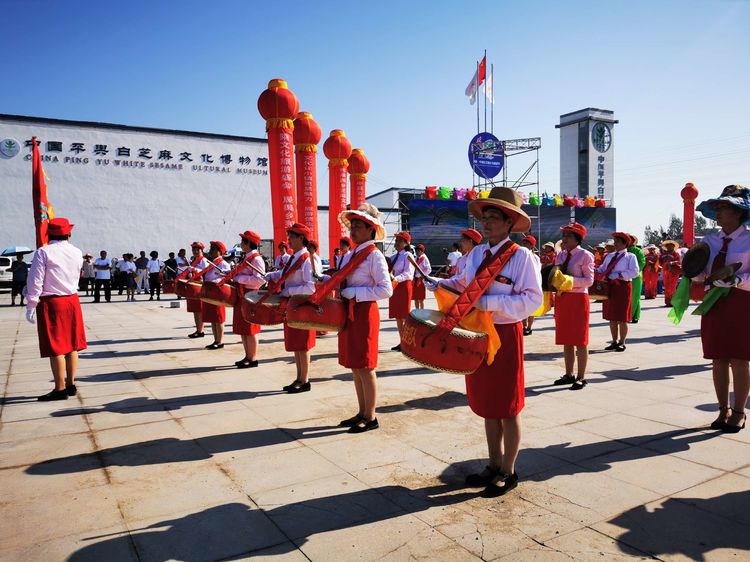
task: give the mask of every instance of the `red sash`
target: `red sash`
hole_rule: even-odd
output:
[[[203,255],[199,257],[195,258],[188,268],[184,268],[186,269],[178,275],[176,279],[177,280],[183,279],[187,277],[191,270],[190,267],[194,267],[203,259]]]
[[[615,258],[612,259],[603,273],[603,277],[604,279],[608,279],[609,274],[612,272],[616,264],[622,256],[624,256],[626,252],[622,251],[624,252],[618,254]]]
[[[496,253],[485,259],[478,269],[473,280],[456,300],[449,311],[445,314],[440,322],[435,328],[433,333],[439,333],[441,339],[447,336],[471,310],[479,299],[489,288],[494,279],[502,270],[519,247],[518,245],[509,240]]]
[[[319,286],[313,294],[309,297],[309,301],[318,306],[326,297],[329,294],[343,283],[348,275],[362,263],[368,255],[377,249],[374,244],[361,251],[355,253],[346,265],[335,273],[330,279]]]
[[[218,286],[222,286],[229,281],[235,276],[240,273],[245,264],[250,262],[255,256],[260,255],[257,251],[253,251],[252,253],[248,254],[238,266],[231,271],[222,279],[217,283]]]
[[[306,258],[300,256],[292,266],[293,256],[289,259],[282,270],[282,274],[278,281],[274,282],[269,282],[268,290],[258,302],[257,305],[261,305],[272,295],[280,292],[286,280],[301,267]]]
[[[194,277],[200,278],[209,270],[219,263],[223,261],[223,257],[219,256],[212,262],[209,260],[210,265],[205,268],[197,273]]]

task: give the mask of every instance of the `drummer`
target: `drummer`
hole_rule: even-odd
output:
[[[266,282],[261,273],[265,273],[265,264],[258,250],[260,245],[261,236],[251,230],[247,230],[240,235],[240,247],[245,254],[245,258],[233,278],[237,286],[238,298],[242,299],[245,293],[258,290]],[[241,337],[245,355],[240,361],[235,362],[236,367],[241,369],[258,367],[257,357],[258,335],[262,329],[259,325],[246,322],[241,313],[240,307],[236,306],[233,310],[233,332]]]
[[[308,243],[308,250],[313,258],[314,266],[314,275],[315,279],[319,279],[322,276],[323,272],[322,260],[318,252],[319,248],[317,241],[311,239]]]
[[[663,274],[663,281],[665,300],[665,306],[671,306],[671,299],[675,292],[678,284],[681,273],[681,260],[680,255],[676,250],[678,246],[677,242],[673,240],[666,240],[662,242],[662,253],[660,257],[660,263]]]
[[[631,280],[639,274],[638,264],[635,255],[628,253],[626,248],[633,243],[629,235],[623,232],[614,232],[613,237],[613,244],[615,251],[606,255],[603,264],[595,270],[604,279],[609,279],[610,283],[609,297],[604,301],[602,310],[604,319],[609,321],[612,343],[604,349],[622,352],[626,349],[625,342],[628,331],[627,323],[631,320]]]
[[[68,242],[74,225],[65,218],[59,217],[48,221],[48,244],[39,248],[34,252],[26,286],[26,319],[32,324],[37,323],[40,357],[48,357],[54,379],[55,387],[51,392],[38,397],[39,401],[67,400],[69,396],[75,396],[77,392],[75,381],[78,359],[78,352],[87,348],[84,323],[78,293],[78,283],[83,256],[81,250]]]
[[[290,272],[281,289],[280,295],[287,298],[296,295],[309,295],[315,292],[315,285],[313,275],[313,270],[307,246],[311,237],[311,232],[308,227],[299,223],[295,223],[287,229],[287,233],[291,249],[294,253],[285,264],[282,270],[266,274],[266,280],[276,282],[281,279],[284,274]],[[316,334],[314,330],[303,330],[291,328],[284,322],[284,333],[285,351],[294,353],[296,368],[296,378],[291,384],[284,386],[283,390],[289,393],[297,393],[311,391],[311,386],[309,381],[310,351],[315,345]]]
[[[406,248],[411,242],[411,235],[407,232],[400,232],[395,235],[394,243],[397,253],[390,258],[390,270],[393,287],[393,294],[389,300],[389,318],[395,318],[399,332],[401,332],[404,320],[410,315],[410,302],[412,297],[414,269],[407,256]],[[391,349],[395,351],[400,351],[400,343]]]
[[[593,246],[594,254],[594,266],[599,267],[603,263],[605,252],[605,247],[603,243],[601,243],[594,247]]]
[[[413,287],[412,298],[414,302],[415,309],[423,309],[426,296],[426,292],[421,273],[415,268]],[[421,270],[430,276],[431,270],[431,265],[429,260],[425,253],[425,247],[422,243],[415,246],[416,254],[416,262]]]
[[[536,253],[537,239],[532,235],[528,235],[521,239],[520,245],[530,251],[534,260],[537,264],[539,270],[541,271],[541,262]],[[523,321],[523,336],[532,335],[532,328],[535,316],[532,314]]]
[[[555,246],[552,242],[546,242],[542,247],[542,252],[539,257],[541,266],[550,265],[554,265],[556,261],[557,256]]]
[[[510,259],[475,306],[479,310],[490,311],[502,344],[491,366],[485,364],[474,373],[465,377],[468,401],[472,411],[483,418],[489,453],[489,464],[482,472],[467,476],[467,484],[474,486],[485,486],[482,496],[491,497],[502,495],[516,487],[518,480],[515,467],[521,440],[520,413],[524,406],[524,378],[522,320],[541,306],[543,299],[539,269],[530,252],[511,243],[509,239],[510,232],[527,232],[531,225],[529,217],[522,209],[522,196],[517,192],[507,187],[494,187],[487,198],[474,200],[469,203],[469,211],[480,221],[488,242],[477,246],[468,256],[466,267],[462,275],[446,280],[440,280],[439,284],[463,292],[473,280],[479,271],[484,271],[484,260],[502,249],[504,253],[515,250]]]
[[[460,275],[464,270],[466,265],[467,257],[474,248],[482,242],[482,234],[473,228],[469,228],[461,231],[461,237],[458,242],[461,254],[456,263],[455,270],[456,270],[455,275]]]
[[[215,341],[204,347],[210,350],[223,349],[224,323],[226,319],[226,312],[225,307],[212,304],[204,301],[202,305],[203,313],[203,320],[211,324],[212,333]],[[222,258],[226,251],[226,246],[220,241],[211,241],[210,243],[208,259],[217,267],[210,267],[204,275],[203,279],[205,283],[215,283],[219,281],[231,270],[231,266]]]
[[[336,270],[340,269],[342,264],[345,257],[351,253],[353,244],[350,237],[345,236],[340,239],[339,244],[340,255],[339,256],[338,261],[335,265]]]
[[[362,252],[366,252],[366,256],[346,277],[345,288],[341,289],[341,296],[348,300],[353,309],[344,327],[338,334],[338,356],[339,364],[352,370],[359,408],[356,415],[340,422],[340,426],[349,428],[350,433],[359,433],[379,428],[375,412],[377,401],[377,386],[376,371],[378,360],[378,345],[380,322],[377,301],[388,298],[393,294],[388,265],[382,253],[373,246],[385,238],[385,229],[381,221],[378,209],[373,205],[365,203],[357,211],[344,211],[339,216],[340,223],[350,231],[352,241],[357,248],[346,255],[342,263],[342,269],[354,260],[360,261]]]
[[[282,241],[277,246],[278,250],[278,254],[274,261],[274,266],[276,272],[282,269],[291,257],[288,250],[288,246],[286,242]]]
[[[189,338],[199,338],[204,337],[203,302],[199,299],[186,299],[186,308],[188,312],[193,313],[196,331],[188,335]],[[199,241],[195,241],[191,244],[192,260],[189,267],[190,271],[190,277],[193,277],[197,272],[209,267],[209,262],[204,256],[203,252],[205,245]]]
[[[729,288],[729,293],[717,301],[707,314],[701,317],[701,335],[704,357],[712,360],[713,382],[720,409],[719,417],[711,424],[711,428],[720,429],[725,432],[736,433],[745,427],[746,421],[745,409],[750,391],[750,326],[750,247],[750,189],[735,184],[724,188],[720,196],[703,202],[696,209],[708,218],[714,220],[722,231],[706,235],[703,240],[710,248],[709,262],[700,280],[728,265],[738,263],[739,267],[734,274],[725,279],[714,281],[713,286]],[[733,408],[729,406],[729,372],[731,366],[734,396]]]
[[[653,244],[646,246],[645,263],[643,271],[644,297],[646,300],[655,299],[657,295],[659,264],[659,255],[657,247]]]
[[[554,382],[555,386],[571,384],[570,390],[582,390],[587,384],[585,377],[588,355],[589,324],[590,308],[588,289],[594,282],[594,255],[580,246],[587,235],[587,229],[579,223],[572,222],[560,228],[562,232],[562,251],[558,254],[556,262],[562,275],[567,276],[569,283],[564,289],[554,280],[552,285],[559,291],[555,303],[555,344],[563,346],[565,369],[565,374]],[[578,362],[576,375],[573,374],[577,358]]]

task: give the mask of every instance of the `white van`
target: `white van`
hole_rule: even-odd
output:
[[[0,256],[0,288],[10,288],[12,285],[12,273],[10,269],[12,262],[12,258],[5,256]]]

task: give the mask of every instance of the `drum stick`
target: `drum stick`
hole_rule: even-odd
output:
[[[416,261],[411,254],[407,253],[407,257],[413,266],[418,270],[422,277],[426,279],[432,284],[438,283],[438,279],[432,277],[424,272]]]
[[[209,260],[209,265],[215,267],[213,268],[217,269],[218,273],[223,276],[226,276],[227,273],[221,270],[218,265],[214,264],[213,261]]]
[[[264,272],[249,262],[246,262],[245,265],[254,271],[263,278],[265,276],[265,272]]]

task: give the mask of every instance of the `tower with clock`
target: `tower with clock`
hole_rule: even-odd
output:
[[[556,126],[560,131],[560,193],[582,197],[590,195],[604,198],[609,206],[614,206],[614,148],[613,127],[619,122],[614,119],[613,111],[594,108],[587,108],[560,116],[560,123]]]

